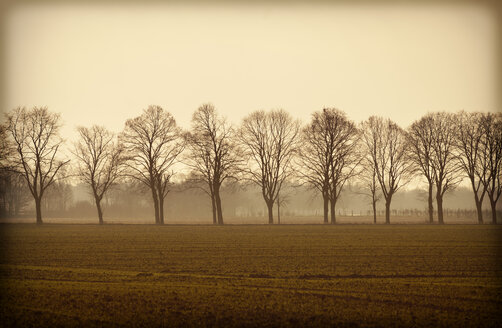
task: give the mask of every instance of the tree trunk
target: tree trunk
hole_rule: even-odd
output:
[[[213,224],[217,225],[217,212],[215,199],[214,192],[211,192],[211,202],[212,210],[213,220]]]
[[[103,214],[100,202],[102,202],[101,201],[97,195],[95,195],[95,201],[97,209],[98,214],[99,224],[103,224],[104,223],[103,218]]]
[[[428,197],[428,205],[429,223],[432,224],[433,222],[433,183],[431,182],[429,182]]]
[[[219,186],[218,188],[215,188],[215,199],[217,214],[217,222],[219,225],[223,225],[224,224],[223,219],[222,210],[221,199],[219,190]]]
[[[41,224],[43,223],[42,219],[41,202],[41,198],[35,198],[36,216],[36,222],[37,224]]]
[[[442,196],[439,192],[436,196],[437,203],[438,221],[439,224],[444,224],[443,213],[443,201]]]
[[[269,222],[267,223],[272,224],[273,224],[273,202],[274,204],[273,200],[268,202],[267,203],[268,212]]]
[[[496,205],[496,201],[494,201],[490,196],[490,202],[492,213],[492,224],[497,224],[497,220]]]
[[[387,197],[385,205],[385,222],[386,224],[390,224],[390,210],[391,200],[391,196],[390,196],[388,197]]]
[[[324,209],[324,224],[328,224],[329,222],[328,218],[329,208],[329,199],[328,195],[324,194],[323,193]]]
[[[158,224],[159,224],[159,212],[158,201],[158,197],[156,192],[155,187],[152,186],[151,188],[153,201],[154,207],[155,219],[155,223]]]
[[[332,199],[330,199],[330,208],[331,220],[331,224],[336,224],[336,214],[335,210],[336,200]]]
[[[279,195],[278,193],[277,200],[277,222],[278,224],[282,223],[280,221],[280,200]]]
[[[164,224],[164,199],[165,199],[163,195],[159,195],[159,201],[158,199],[159,205],[159,224]]]
[[[376,207],[376,202],[374,199],[372,202],[373,212],[374,224],[378,223],[377,222]]]

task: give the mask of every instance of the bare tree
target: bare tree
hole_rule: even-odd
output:
[[[300,176],[312,186],[320,191],[323,198],[324,212],[324,223],[328,223],[328,202],[329,204],[332,224],[336,223],[336,214],[335,207],[346,181],[354,176],[356,167],[361,158],[356,152],[359,134],[355,124],[348,120],[344,112],[334,108],[326,108],[321,111],[313,113],[311,122],[302,132],[302,146],[300,152],[301,171]]]
[[[477,113],[470,113],[462,112],[457,115],[459,126],[457,130],[456,143],[456,147],[459,154],[458,159],[463,170],[469,179],[473,191],[477,213],[478,223],[482,224],[483,220],[482,205],[488,184],[489,172],[489,155],[486,146],[486,133],[483,124],[486,119],[485,114]]]
[[[243,146],[249,169],[245,170],[250,180],[257,184],[261,189],[262,194],[268,209],[269,224],[273,224],[273,206],[284,182],[292,173],[292,160],[297,150],[300,127],[299,122],[294,120],[288,113],[283,110],[274,110],[269,112],[261,111],[257,111],[252,113],[243,120],[239,136],[239,138]]]
[[[169,191],[172,177],[174,173],[172,169],[184,147],[184,143],[181,131],[177,126],[175,120],[169,112],[163,110],[160,106],[149,106],[142,115],[126,121],[125,129],[120,137],[126,149],[128,158],[126,165],[129,170],[129,176],[138,180],[148,186],[151,191],[153,200],[156,224],[164,224],[164,200]]]
[[[214,224],[223,224],[222,204],[220,194],[220,190],[223,183],[230,178],[235,178],[239,168],[240,160],[236,152],[236,145],[234,140],[235,132],[233,128],[228,124],[224,118],[219,117],[213,105],[211,104],[204,104],[197,109],[192,117],[192,132],[187,135],[189,151],[187,163],[194,172],[194,177],[199,177],[207,188],[202,189],[211,197],[212,212]]]
[[[482,129],[485,136],[483,143],[484,150],[487,156],[487,162],[488,178],[486,181],[486,188],[492,211],[492,223],[496,225],[497,221],[496,205],[502,193],[502,114],[500,113],[492,114],[494,113],[489,113],[484,116],[482,123]]]
[[[0,214],[9,217],[19,216],[20,212],[28,203],[31,197],[23,175],[13,170],[7,169],[1,169],[0,176]]]
[[[43,223],[42,219],[41,202],[47,188],[57,180],[59,171],[68,164],[69,160],[59,160],[57,156],[63,141],[59,136],[60,120],[60,114],[50,113],[46,107],[35,107],[30,110],[24,108],[18,107],[8,114],[8,130],[13,140],[17,151],[17,155],[15,159],[15,166],[22,174],[35,201],[36,215],[36,222],[39,224]]]
[[[325,225],[329,222],[330,181],[330,164],[332,160],[335,146],[334,136],[336,132],[333,127],[334,123],[330,112],[324,111],[312,113],[312,121],[302,131],[302,147],[300,147],[299,154],[300,167],[299,174],[300,178],[305,181],[314,188],[320,191],[323,199],[323,216]]]
[[[428,187],[428,207],[429,223],[433,223],[433,210],[434,212],[433,201],[434,173],[434,167],[432,162],[433,150],[433,142],[434,138],[432,129],[433,127],[433,119],[431,115],[427,115],[412,123],[406,134],[410,152],[409,151],[411,161],[413,166],[413,171],[422,175],[425,177]]]
[[[77,173],[83,183],[87,184],[91,189],[97,210],[98,214],[99,224],[104,224],[101,202],[104,196],[110,188],[122,174],[122,165],[124,161],[124,156],[123,148],[119,143],[114,141],[115,135],[103,127],[94,125],[91,128],[81,127],[76,128],[79,134],[79,140],[75,143],[73,152],[78,161]]]
[[[8,135],[7,126],[0,124],[0,215],[5,215],[10,217],[19,215],[20,210],[29,203],[30,195],[25,180],[22,174],[16,170],[15,163],[15,158],[16,150],[14,147],[12,140]]]
[[[362,191],[358,193],[368,198],[369,198],[373,213],[373,219],[375,225],[377,222],[377,211],[376,206],[382,195],[379,192],[379,183],[377,178],[377,174],[371,158],[366,156],[367,157],[363,157],[361,164],[363,168],[359,174],[358,177],[362,184]]]
[[[368,170],[374,170],[385,200],[386,218],[385,224],[390,224],[390,207],[393,195],[404,185],[408,182],[410,166],[407,156],[407,147],[405,134],[403,129],[389,119],[385,120],[379,117],[371,116],[368,120],[362,123],[363,139],[371,167],[365,168]]]
[[[436,196],[438,221],[439,225],[444,223],[443,210],[443,198],[445,193],[455,187],[460,181],[459,171],[460,167],[455,152],[455,147],[457,131],[457,125],[455,119],[455,115],[450,113],[440,112],[436,113],[427,114],[426,117],[430,117],[431,132],[432,138],[432,159],[431,163],[433,168],[434,177],[436,192]]]

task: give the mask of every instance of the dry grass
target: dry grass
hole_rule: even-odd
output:
[[[131,225],[44,225],[11,224],[1,226],[1,323],[5,326],[59,325],[112,326],[342,326],[429,326],[502,327],[499,315],[502,304],[502,268],[501,227],[464,225],[444,226],[411,225],[382,226],[351,225],[335,226],[174,226]]]

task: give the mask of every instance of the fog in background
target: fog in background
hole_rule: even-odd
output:
[[[74,223],[96,223],[96,207],[88,187],[84,185],[56,184],[45,196],[43,209],[46,222]],[[113,188],[103,201],[104,216],[107,223],[138,223],[155,224],[151,195],[143,186],[121,183]],[[174,185],[165,202],[166,224],[212,224],[210,197],[201,190],[185,183]],[[267,209],[260,190],[254,186],[233,184],[222,189],[223,211],[226,224],[267,224]],[[322,224],[323,217],[322,198],[318,192],[304,186],[296,186],[288,185],[281,191],[280,224]],[[400,190],[393,199],[392,208],[392,223],[427,223],[427,198],[426,189]],[[337,207],[338,223],[373,223],[370,198],[363,193],[368,192],[355,185],[349,185],[344,191]],[[472,190],[465,187],[461,187],[445,196],[445,223],[477,223]],[[28,196],[25,205],[16,218],[3,219],[3,222],[32,222],[34,214],[33,200]],[[377,223],[384,223],[384,201],[379,201],[377,205],[378,215]],[[485,201],[483,206],[487,220],[490,216],[489,202]],[[274,214],[277,221],[277,205],[274,205]],[[502,210],[499,202],[498,209]]]
[[[182,127],[188,128],[192,112],[202,103],[211,102],[236,125],[248,113],[258,109],[283,108],[306,123],[313,111],[335,106],[347,112],[350,119],[359,122],[371,115],[390,117],[404,128],[428,111],[497,111],[500,107],[498,89],[497,11],[485,2],[468,2],[456,5],[431,4],[366,3],[351,5],[344,2],[326,3],[321,2],[285,4],[208,2],[173,2],[169,4],[129,2],[126,6],[112,3],[97,4],[77,1],[69,4],[54,2],[12,4],[4,13],[3,65],[4,81],[1,107],[4,112],[18,106],[47,106],[52,111],[62,113],[64,124],[62,135],[68,139],[74,139],[76,125],[100,124],[116,132],[122,130],[125,120],[137,115],[150,104],[159,105],[171,112]]]

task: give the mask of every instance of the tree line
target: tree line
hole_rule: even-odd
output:
[[[274,224],[273,206],[281,207],[281,191],[286,184],[303,185],[315,190],[323,197],[323,222],[336,224],[336,205],[348,182],[356,181],[362,185],[372,205],[374,222],[377,216],[376,203],[383,200],[385,207],[385,223],[390,223],[392,197],[413,179],[419,178],[427,183],[429,223],[433,223],[436,212],[438,224],[444,224],[443,201],[445,193],[452,190],[466,177],[470,183],[476,207],[478,222],[483,223],[482,203],[485,197],[489,199],[493,223],[497,222],[496,205],[502,192],[502,113],[435,112],[426,114],[404,129],[390,119],[373,116],[358,124],[350,120],[344,112],[335,108],[325,108],[312,114],[310,121],[304,125],[284,110],[256,111],[246,116],[239,126],[232,125],[210,104],[203,104],[193,114],[189,131],[180,128],[171,114],[159,106],[150,106],[138,116],[127,120],[122,132],[115,134],[101,126],[77,127],[78,137],[71,145],[71,158],[62,156],[63,141],[60,135],[61,117],[44,107],[25,108],[20,106],[7,113],[5,122],[0,125],[0,178],[2,203],[12,211],[15,197],[27,197],[18,191],[21,184],[27,186],[35,204],[36,222],[42,224],[43,199],[50,187],[70,177],[77,178],[88,186],[95,203],[99,224],[104,223],[102,199],[118,182],[135,181],[147,188],[151,194],[156,224],[165,224],[164,201],[173,186],[173,179],[181,170],[179,162],[190,171],[184,182],[203,190],[211,200],[213,224],[224,224],[221,190],[227,184],[247,182],[259,188],[268,212],[268,223]]]

